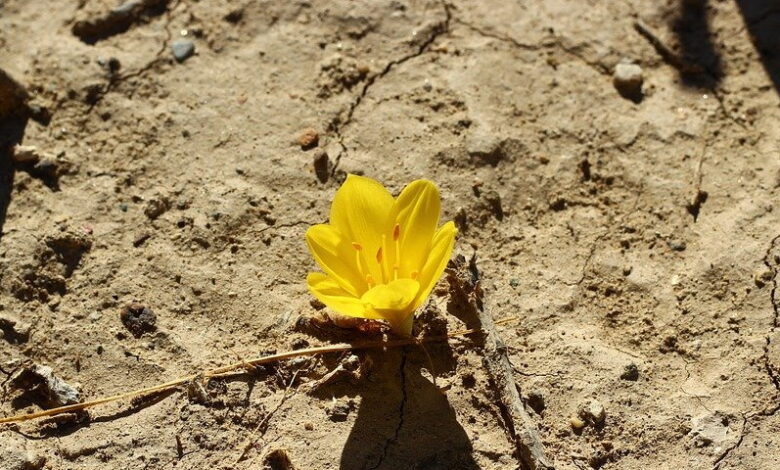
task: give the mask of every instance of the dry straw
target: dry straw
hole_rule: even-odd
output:
[[[45,410],[33,413],[0,418],[0,424],[12,424],[47,417],[76,412],[113,402],[168,391],[197,380],[207,380],[229,376],[237,370],[242,369],[250,370],[259,365],[272,363],[303,356],[314,356],[324,354],[357,350],[393,348],[408,345],[444,341],[456,337],[461,337],[476,333],[482,332],[481,328],[459,330],[443,335],[420,338],[407,338],[384,341],[375,341],[352,344],[341,344],[309,348],[263,356],[257,358],[244,360],[224,366],[189,375],[161,384],[89,401]],[[516,321],[516,316],[495,322],[498,326]]]

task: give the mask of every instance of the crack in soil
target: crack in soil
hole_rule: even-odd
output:
[[[404,423],[404,419],[406,404],[408,397],[406,386],[406,369],[407,357],[405,349],[401,350],[402,357],[400,367],[401,388],[402,394],[402,399],[399,405],[398,411],[399,415],[399,420],[393,436],[386,441],[380,459],[370,470],[376,470],[381,466],[387,456],[390,447],[393,443],[397,442]]]
[[[430,49],[430,47],[440,36],[449,32],[452,17],[450,6],[446,3],[442,3],[445,14],[444,18],[433,26],[429,35],[418,47],[414,52],[388,62],[382,70],[376,74],[369,76],[364,83],[360,92],[350,105],[346,112],[346,115],[343,121],[338,117],[334,118],[330,124],[331,129],[335,134],[340,150],[334,161],[330,174],[331,177],[335,176],[342,158],[349,151],[343,140],[343,133],[345,128],[351,123],[355,112],[360,105],[372,86],[387,75],[396,67],[410,60],[423,55]]]
[[[523,43],[508,35],[490,31],[471,23],[455,18],[455,22],[462,25],[484,37],[495,39],[509,44],[522,50],[533,51],[537,51],[546,48],[555,48],[575,58],[602,75],[610,76],[611,74],[609,67],[600,62],[589,60],[580,53],[578,46],[572,47],[567,47],[563,42],[561,37],[553,35],[551,41],[542,40],[540,43],[534,44]]]
[[[501,34],[494,32],[488,31],[478,26],[460,19],[458,18],[454,18],[454,22],[462,25],[482,36],[498,40],[509,43],[518,48],[525,50],[536,51],[542,49],[544,45],[536,44],[530,44],[522,43],[507,35]]]
[[[172,21],[172,13],[180,5],[180,0],[176,0],[172,6],[165,12],[165,24],[164,28],[166,36],[159,49],[152,60],[145,65],[134,71],[131,71],[123,75],[112,75],[109,79],[108,83],[100,90],[97,93],[90,104],[87,110],[87,114],[91,113],[95,106],[101,101],[104,96],[114,89],[114,87],[130,78],[141,76],[148,71],[162,60],[162,55],[165,51],[169,43],[172,38],[172,34],[170,30],[170,25]],[[131,92],[130,97],[133,97]]]
[[[780,307],[777,302],[776,295],[778,284],[777,279],[778,271],[776,267],[773,267],[770,259],[772,250],[775,246],[776,242],[780,239],[780,235],[776,235],[771,241],[763,260],[764,265],[772,272],[772,287],[770,291],[770,300],[773,311],[772,323],[769,331],[765,339],[765,344],[762,358],[765,369],[776,390],[780,393],[780,378],[772,366],[769,359],[769,350],[771,342],[771,336],[778,327],[780,320]]]
[[[780,393],[780,377],[777,372],[773,368],[769,358],[769,350],[771,343],[771,337],[780,324],[780,307],[776,298],[776,294],[778,286],[777,278],[778,272],[777,268],[772,266],[772,252],[776,244],[780,238],[779,234],[771,240],[763,258],[763,263],[772,273],[770,296],[770,301],[773,313],[771,325],[765,339],[765,343],[762,356],[760,359],[767,374],[776,391]],[[774,416],[780,409],[780,403],[777,403],[774,407],[765,409],[754,413],[749,413],[743,416],[743,424],[739,440],[735,444],[724,451],[714,463],[713,470],[718,470],[720,466],[729,456],[733,451],[739,448],[747,435],[750,424],[750,419],[756,417],[767,417]]]
[[[612,232],[609,228],[597,236],[590,248],[590,250],[581,270],[580,278],[575,282],[569,282],[563,281],[564,285],[571,287],[576,286],[580,286],[587,276],[587,271],[591,263],[597,249],[602,240],[606,238]],[[644,185],[640,185],[632,207],[629,211],[617,220],[618,226],[622,225],[630,216],[637,212]]]
[[[744,414],[743,419],[742,426],[740,432],[740,436],[737,442],[733,445],[724,450],[721,454],[716,460],[713,465],[713,470],[718,470],[720,466],[724,461],[731,453],[731,452],[740,447],[743,441],[747,434],[747,428],[749,424],[748,419]]]

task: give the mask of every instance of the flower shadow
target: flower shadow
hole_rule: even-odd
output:
[[[397,348],[382,352],[369,352],[374,368],[369,378],[361,388],[360,393],[362,397],[355,421],[342,452],[340,466],[341,470],[376,469],[411,469],[415,468],[436,469],[479,469],[472,455],[473,450],[469,437],[458,421],[457,416],[444,393],[421,373],[422,367],[428,368],[429,360],[425,353],[417,346],[409,346],[402,349]],[[426,346],[434,368],[442,372],[438,367],[454,363],[448,356],[449,348],[446,343]]]

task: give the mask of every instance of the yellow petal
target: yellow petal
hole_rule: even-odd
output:
[[[400,276],[409,278],[414,271],[420,272],[426,260],[439,219],[440,207],[440,198],[438,189],[434,183],[426,180],[418,180],[409,184],[401,193],[395,202],[389,216],[389,228],[391,232],[396,224],[400,227]],[[393,234],[389,234],[390,240]]]
[[[407,337],[411,334],[411,319],[415,310],[411,307],[416,298],[420,286],[418,282],[411,279],[399,279],[386,284],[377,285],[364,294],[361,299],[366,305],[366,309],[375,312],[379,318],[387,320],[394,332]]]
[[[351,242],[359,243],[363,249],[366,264],[365,268],[377,279],[381,276],[380,268],[374,259],[378,250],[381,246],[381,235],[394,201],[392,195],[378,182],[369,178],[350,174],[335,195],[331,208],[330,217],[330,223]]]
[[[364,318],[381,318],[378,314],[365,308],[364,302],[342,289],[337,281],[323,273],[312,272],[308,274],[307,279],[308,287],[314,296],[332,310],[345,315]]]
[[[412,306],[414,311],[418,308],[425,302],[433,288],[441,276],[451,256],[454,245],[454,241],[457,231],[453,222],[449,221],[439,228],[434,237],[427,260],[420,272],[419,279],[420,287],[418,295]]]
[[[366,280],[360,273],[356,266],[355,252],[349,241],[330,225],[321,224],[310,227],[306,233],[306,241],[310,251],[320,268],[328,274],[344,290],[354,297],[358,297],[367,290]]]

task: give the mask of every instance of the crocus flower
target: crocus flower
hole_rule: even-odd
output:
[[[378,182],[372,179],[350,174],[337,192],[332,203],[329,223],[310,227],[305,236],[310,251],[322,272],[310,272],[306,281],[314,296],[331,309],[342,314],[355,317],[386,320],[397,335],[411,336],[414,311],[424,303],[443,272],[452,252],[457,231],[452,221],[438,227],[440,211],[440,195],[435,183],[425,180],[410,182],[396,199]]]

